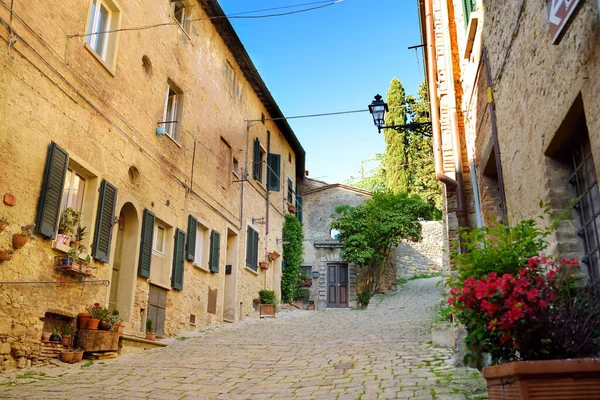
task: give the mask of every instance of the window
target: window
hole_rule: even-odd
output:
[[[197,223],[195,254],[194,257],[194,264],[206,268],[208,267],[209,239],[209,229],[205,226],[200,223]]]
[[[255,138],[254,142],[253,163],[253,178],[258,181],[264,184],[263,180],[265,176],[264,169],[266,169],[266,152],[263,147],[262,147],[258,138]]]
[[[290,177],[289,179],[289,176],[287,182],[288,180],[287,199],[287,203],[291,205],[293,205],[294,196],[293,183]]]
[[[248,226],[247,231],[246,257],[246,266],[252,270],[257,271],[258,265],[258,251],[259,239],[258,232],[253,229],[252,227]]]
[[[280,179],[281,167],[280,169],[281,161],[281,155],[272,153],[268,154],[267,161],[267,186],[268,190],[280,192]]]
[[[239,164],[238,160],[234,157],[233,158],[232,172],[238,177],[239,177]]]
[[[185,29],[186,17],[186,10],[185,3],[182,1],[175,1],[171,4],[173,5],[173,15],[174,19],[178,22],[181,27]]]
[[[312,266],[300,266],[300,274],[310,277],[312,280]]]
[[[164,107],[163,122],[167,135],[176,142],[179,142],[180,132],[180,120],[182,113],[182,95],[180,91],[169,84],[166,95]]]
[[[69,167],[66,173],[63,194],[61,213],[68,207],[69,207],[78,212],[83,212],[86,179]]]
[[[571,159],[569,182],[573,190],[574,197],[578,199],[574,206],[577,223],[577,233],[583,254],[582,261],[582,266],[587,267],[590,283],[598,289],[600,284],[600,196],[593,158],[586,125],[583,123],[579,125],[579,130],[570,147]]]
[[[220,144],[219,161],[217,165],[217,168],[219,172],[219,179],[222,187],[225,189],[228,187],[231,182],[230,172],[232,169],[231,163],[232,161],[232,151],[231,147],[223,137],[221,137]]]
[[[165,251],[165,229],[164,227],[157,224],[156,224],[154,229],[153,248],[154,251],[161,254],[162,255],[164,255]]]
[[[119,29],[120,17],[120,13],[119,9],[114,2],[105,0],[92,0],[87,30],[86,43],[99,57],[103,61],[111,68],[114,68],[116,38],[117,32],[107,32]]]
[[[223,73],[228,92],[238,100],[240,100],[242,95],[242,87],[241,83],[237,78],[233,65],[226,59],[223,68]]]

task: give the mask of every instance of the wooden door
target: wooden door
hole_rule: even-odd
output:
[[[327,276],[328,298],[328,307],[333,308],[343,308],[348,307],[348,264],[328,264]]]
[[[156,286],[150,285],[148,308],[147,317],[148,318],[152,319],[153,327],[154,332],[160,337],[164,336],[164,327],[166,304],[167,290],[160,288]],[[143,328],[145,331],[145,324]]]

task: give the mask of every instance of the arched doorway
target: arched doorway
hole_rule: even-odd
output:
[[[117,234],[110,287],[109,308],[111,311],[118,308],[121,318],[125,321],[131,322],[131,313],[133,305],[133,298],[135,291],[136,263],[137,257],[138,229],[139,223],[136,210],[132,203],[127,202],[122,206],[119,216]]]

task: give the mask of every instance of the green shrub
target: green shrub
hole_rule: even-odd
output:
[[[370,290],[368,286],[362,286],[360,291],[357,296],[358,301],[361,306],[365,307],[369,304],[370,298],[371,297]]]
[[[281,280],[281,299],[283,303],[289,303],[303,296],[298,286],[298,274],[303,261],[302,257],[303,253],[303,242],[304,238],[301,224],[297,218],[292,214],[286,214],[282,232],[283,244],[283,253],[284,267]]]
[[[276,296],[274,291],[268,290],[261,290],[257,293],[259,293],[259,298],[261,303],[264,304],[276,304]]]

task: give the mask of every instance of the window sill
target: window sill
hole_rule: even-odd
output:
[[[244,266],[244,270],[257,276],[259,275],[258,272],[246,266]]]
[[[52,241],[52,249],[65,254],[69,252],[72,248],[72,247],[66,245],[61,243],[59,243],[56,241]],[[88,254],[86,253],[82,253],[78,256],[80,260],[85,261],[88,256]]]
[[[172,141],[172,142],[180,148],[182,148],[181,144],[176,140],[169,135],[167,134],[163,135]]]
[[[195,268],[207,273],[210,273],[211,271],[210,272],[209,268],[203,266],[195,263],[192,263],[192,264]]]
[[[90,47],[87,43],[84,43],[84,46],[99,63],[110,73],[112,77],[115,77],[116,75],[113,68],[109,67],[103,59],[97,54],[95,50]]]
[[[155,255],[159,257],[164,259],[165,258],[165,254],[153,249],[152,251],[152,255]]]
[[[185,29],[179,22],[176,18],[173,17],[173,19],[176,23],[176,25],[187,38],[191,41],[192,39],[190,35]]]
[[[151,284],[151,285],[159,287],[166,290],[171,291],[172,289],[171,287],[162,283],[158,283],[154,282],[150,279],[147,279],[147,283]]]

